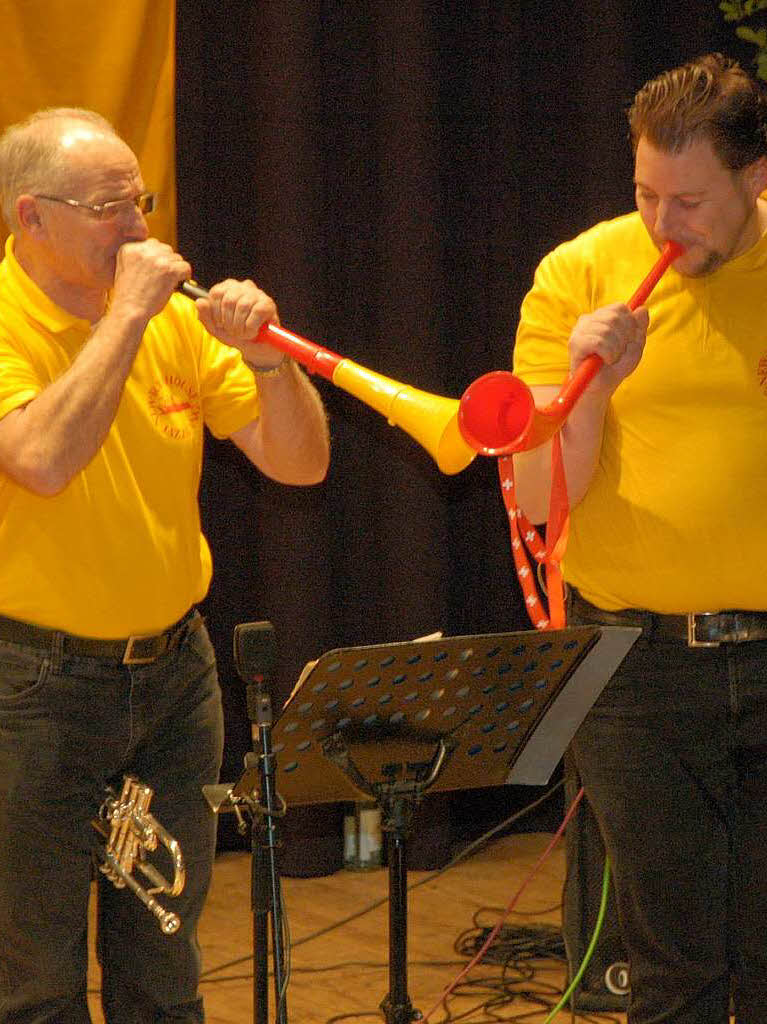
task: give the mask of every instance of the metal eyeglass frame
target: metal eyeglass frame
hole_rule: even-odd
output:
[[[158,197],[156,193],[150,192],[141,192],[135,196],[128,198],[110,201],[100,204],[90,204],[73,199],[41,194],[36,194],[35,198],[61,203],[77,209],[84,209],[90,212],[98,219],[109,219],[118,215],[129,206],[133,206],[143,215],[151,213],[157,208]]]

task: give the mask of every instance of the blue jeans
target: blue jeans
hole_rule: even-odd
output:
[[[732,986],[738,1024],[764,1024],[767,1009],[767,641],[689,649],[683,642],[643,636],[629,653],[575,736],[573,750],[578,771],[599,823],[612,864],[622,933],[630,961],[631,1000],[628,1015],[629,1024],[727,1024]]]
[[[107,784],[120,792],[123,774],[130,772],[155,790],[149,813],[180,843],[188,874],[183,894],[165,902],[183,921],[178,933],[166,937],[154,917],[127,888],[118,890],[98,871],[98,953],[103,975],[102,1002],[108,1024],[136,1024],[151,1021],[202,1021],[203,1014],[198,992],[200,961],[196,927],[209,884],[215,850],[215,818],[202,795],[202,785],[217,782],[223,748],[223,718],[213,650],[205,628],[195,612],[195,626],[176,649],[149,664],[125,666],[116,661],[63,654],[56,640],[46,649],[0,640],[0,1022],[89,1022],[86,998],[87,944],[87,909],[92,873],[92,849],[100,840],[91,823],[104,799]],[[164,861],[149,857],[166,874]]]

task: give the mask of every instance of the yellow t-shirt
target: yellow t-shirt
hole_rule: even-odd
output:
[[[648,301],[651,323],[641,365],[616,390],[608,410],[598,467],[585,499],[572,511],[570,537],[564,563],[566,577],[590,602],[607,609],[638,607],[668,613],[729,609],[767,609],[767,575],[762,564],[767,532],[767,237],[708,276],[692,280],[668,269]],[[658,257],[637,213],[598,225],[554,250],[539,265],[533,287],[523,302],[514,355],[515,371],[530,385],[561,385],[568,372],[567,339],[578,316],[615,301],[627,301]]]
[[[98,453],[61,493],[53,497],[39,497],[0,473],[0,614],[85,636],[108,638],[160,631],[176,621],[207,592],[212,570],[210,552],[200,527],[198,492],[202,462],[204,423],[216,437],[226,437],[258,416],[258,399],[253,380],[238,351],[212,338],[200,325],[193,302],[174,294],[163,312],[151,319],[129,376],[112,428]],[[26,275],[14,257],[12,236],[0,267],[0,418],[32,398],[66,370],[90,335],[92,325],[58,308]]]

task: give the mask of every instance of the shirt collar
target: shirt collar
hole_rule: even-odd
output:
[[[14,247],[15,239],[11,233],[5,243],[5,258],[2,263],[2,272],[6,284],[29,318],[34,320],[50,332],[59,333],[75,328],[90,331],[92,326],[89,320],[77,317],[60,307],[48,297],[22,268],[15,255]]]

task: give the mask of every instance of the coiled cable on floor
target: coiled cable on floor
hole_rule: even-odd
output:
[[[439,1000],[421,1019],[426,1024],[440,1006],[444,1006],[449,996],[468,974],[483,958],[485,954],[495,940],[503,925],[504,920],[512,911],[522,894],[545,862],[562,836],[569,822],[573,816],[584,794],[585,789],[581,788],[570,805],[560,826],[549,844],[541,855],[531,871],[520,887],[496,925],[491,931],[483,946],[449,986],[447,986]]]

